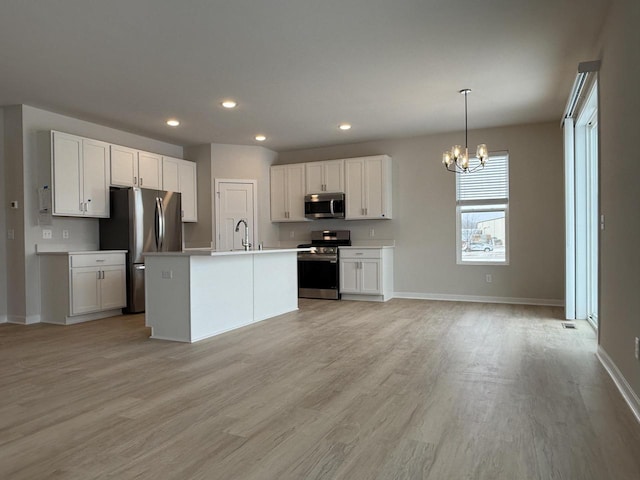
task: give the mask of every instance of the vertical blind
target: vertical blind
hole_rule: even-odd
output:
[[[508,164],[508,153],[504,152],[498,153],[491,153],[487,163],[484,168],[469,174],[457,174],[457,205],[464,205],[497,204],[507,204],[509,195]]]

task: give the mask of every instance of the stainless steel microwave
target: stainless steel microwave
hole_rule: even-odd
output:
[[[309,219],[336,218],[345,218],[345,193],[320,193],[318,194],[310,194],[305,196],[305,217]]]

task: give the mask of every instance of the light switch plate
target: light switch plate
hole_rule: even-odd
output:
[[[50,229],[43,229],[42,232],[42,238],[45,239],[52,239],[52,230]]]

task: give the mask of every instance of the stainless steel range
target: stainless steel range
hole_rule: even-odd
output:
[[[339,288],[339,246],[351,246],[350,230],[324,230],[324,231],[311,231],[311,243],[299,245],[300,248],[311,248],[311,252],[298,252],[298,297],[305,298],[332,299],[336,300],[340,299]]]

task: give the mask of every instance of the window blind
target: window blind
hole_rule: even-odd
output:
[[[462,205],[495,204],[504,204],[508,203],[509,192],[508,169],[508,154],[504,153],[491,154],[484,168],[469,174],[461,174],[457,175],[457,204]]]

